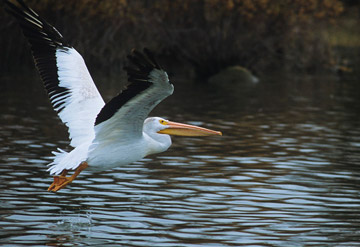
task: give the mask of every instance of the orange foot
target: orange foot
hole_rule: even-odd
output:
[[[87,162],[82,162],[75,171],[73,175],[69,177],[66,177],[68,170],[63,170],[63,171],[60,176],[54,176],[54,182],[49,186],[48,191],[56,192],[72,182],[80,173],[83,170],[88,167],[88,166]]]

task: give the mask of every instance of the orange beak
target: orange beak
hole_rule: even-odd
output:
[[[167,121],[167,122],[163,124],[169,127],[168,128],[158,131],[158,133],[163,134],[173,135],[182,136],[205,136],[218,135],[222,135],[222,133],[221,132],[208,129],[192,125],[184,124],[175,122]]]

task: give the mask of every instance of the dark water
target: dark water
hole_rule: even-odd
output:
[[[36,76],[1,77],[0,106],[0,245],[9,246],[85,246],[322,246],[360,246],[360,84],[356,81],[324,76],[312,77],[283,76],[274,78],[264,78],[257,85],[188,85],[183,81],[174,79],[176,92],[152,113],[176,121],[197,124],[222,131],[225,136],[201,138],[174,138],[172,148],[164,153],[149,157],[134,164],[101,173],[84,172],[72,185],[55,194],[45,191],[52,180],[46,171],[47,158],[56,147],[67,148],[67,133],[51,108]],[[116,93],[112,87],[104,85],[101,91],[108,97]]]

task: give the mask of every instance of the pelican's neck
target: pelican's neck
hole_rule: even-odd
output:
[[[147,144],[147,155],[164,152],[165,151],[170,147],[172,143],[171,140],[170,136],[165,134],[151,133],[143,132],[143,134]]]

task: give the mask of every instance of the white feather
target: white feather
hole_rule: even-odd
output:
[[[58,72],[59,86],[70,90],[70,96],[57,97],[54,95],[50,98],[52,102],[61,103],[61,107],[65,107],[58,115],[64,124],[68,127],[69,135],[71,141],[70,145],[76,148],[69,153],[65,152],[54,152],[55,157],[48,170],[53,174],[58,174],[64,169],[75,169],[80,163],[86,159],[87,150],[95,136],[94,127],[94,123],[97,115],[105,104],[95,85],[88,71],[82,56],[73,48],[67,49],[58,49],[56,52],[56,57]]]
[[[56,53],[59,81],[60,81],[59,86],[64,87],[70,90],[70,97],[65,97],[62,99],[56,99],[60,102],[63,102],[65,107],[59,114],[60,118],[69,129],[69,136],[71,140],[70,146],[76,147],[79,145],[92,140],[95,136],[94,129],[94,123],[97,115],[104,105],[104,102],[95,85],[87,69],[84,61],[80,54],[75,49],[71,48],[69,49],[58,49]]]

